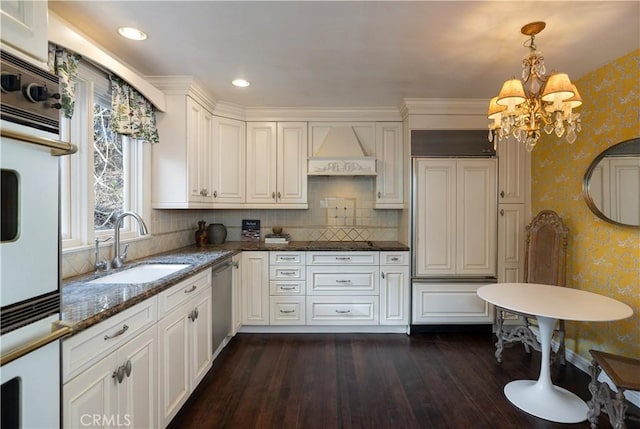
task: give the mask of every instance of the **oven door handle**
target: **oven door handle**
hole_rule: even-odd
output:
[[[50,148],[51,150],[51,155],[58,156],[70,155],[77,152],[77,146],[68,142],[42,137],[31,135],[8,129],[2,128],[1,133],[2,137],[14,139],[20,141]]]
[[[0,356],[0,367],[22,357],[27,354],[37,349],[68,335],[72,333],[73,329],[68,326],[61,326],[53,322],[53,327],[57,328],[56,330],[32,342],[5,353]]]

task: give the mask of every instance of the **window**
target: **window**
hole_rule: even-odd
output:
[[[145,191],[145,161],[149,156],[149,145],[131,140],[112,132],[110,125],[111,93],[109,80],[105,73],[82,60],[79,66],[75,111],[72,120],[64,119],[62,125],[62,138],[67,139],[78,146],[78,153],[69,157],[61,157],[61,222],[62,244],[64,249],[92,245],[95,238],[105,238],[113,234],[114,221],[118,214],[124,211],[134,211],[140,214],[144,219],[148,219],[149,193]],[[131,226],[131,219],[127,217],[121,231],[121,239],[137,238],[138,229]]]

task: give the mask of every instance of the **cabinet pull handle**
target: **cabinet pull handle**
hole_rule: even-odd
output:
[[[380,200],[381,196],[381,194],[380,190],[377,194],[377,196]]]
[[[349,257],[336,257],[335,259],[338,261],[349,261],[352,259]]]
[[[131,377],[130,376],[132,369],[132,364],[130,360],[128,359],[124,366],[125,372],[127,377]]]
[[[293,286],[280,286],[279,288],[282,290],[295,290],[295,287]]]
[[[337,283],[344,284],[348,284],[352,283],[352,281],[348,279],[344,280],[336,279],[335,282]]]
[[[381,272],[382,279],[385,279],[385,275],[384,272]]]
[[[279,309],[280,313],[286,314],[290,314],[295,312],[295,310],[280,310]]]
[[[500,197],[503,198],[504,198],[505,194],[505,193],[503,189],[500,193]]]
[[[350,310],[335,310],[336,313],[341,314],[346,314],[350,313]]]
[[[294,257],[288,257],[282,256],[281,255],[280,260],[285,261],[294,261],[297,259]]]
[[[124,324],[122,328],[114,334],[110,335],[106,334],[104,337],[104,340],[108,340],[114,338],[123,334],[129,329],[128,325]]]
[[[501,209],[500,211],[500,215],[503,216],[504,216],[504,209]]]
[[[275,199],[276,197],[275,192],[272,192],[272,199]]]
[[[280,274],[282,275],[289,276],[293,276],[297,275],[297,272],[293,271],[281,271]]]
[[[193,292],[198,288],[196,287],[198,286],[194,285],[189,289],[185,289],[184,292],[186,294],[188,294]]]
[[[123,380],[125,375],[125,369],[124,365],[120,365],[114,372],[113,371],[112,378],[118,379],[117,380],[119,384],[122,383]]]
[[[391,261],[396,262],[400,260],[399,257],[394,257],[390,258]]]

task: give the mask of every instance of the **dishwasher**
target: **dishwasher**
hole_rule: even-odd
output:
[[[231,334],[232,322],[232,270],[233,264],[230,256],[213,266],[212,271],[212,340],[213,338],[212,347],[214,359],[226,343],[227,337]]]

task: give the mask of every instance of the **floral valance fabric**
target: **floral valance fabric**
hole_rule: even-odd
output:
[[[158,143],[159,139],[156,123],[156,117],[154,109],[151,103],[142,95],[124,81],[112,75],[111,79],[112,101],[112,127],[114,132],[131,137],[131,138],[144,141],[151,143]]]
[[[69,118],[73,116],[75,101],[75,89],[77,78],[78,68],[78,64],[80,60],[80,55],[51,43],[49,43],[48,50],[48,65],[50,72],[58,76],[60,83],[60,99],[61,107],[64,117]]]

